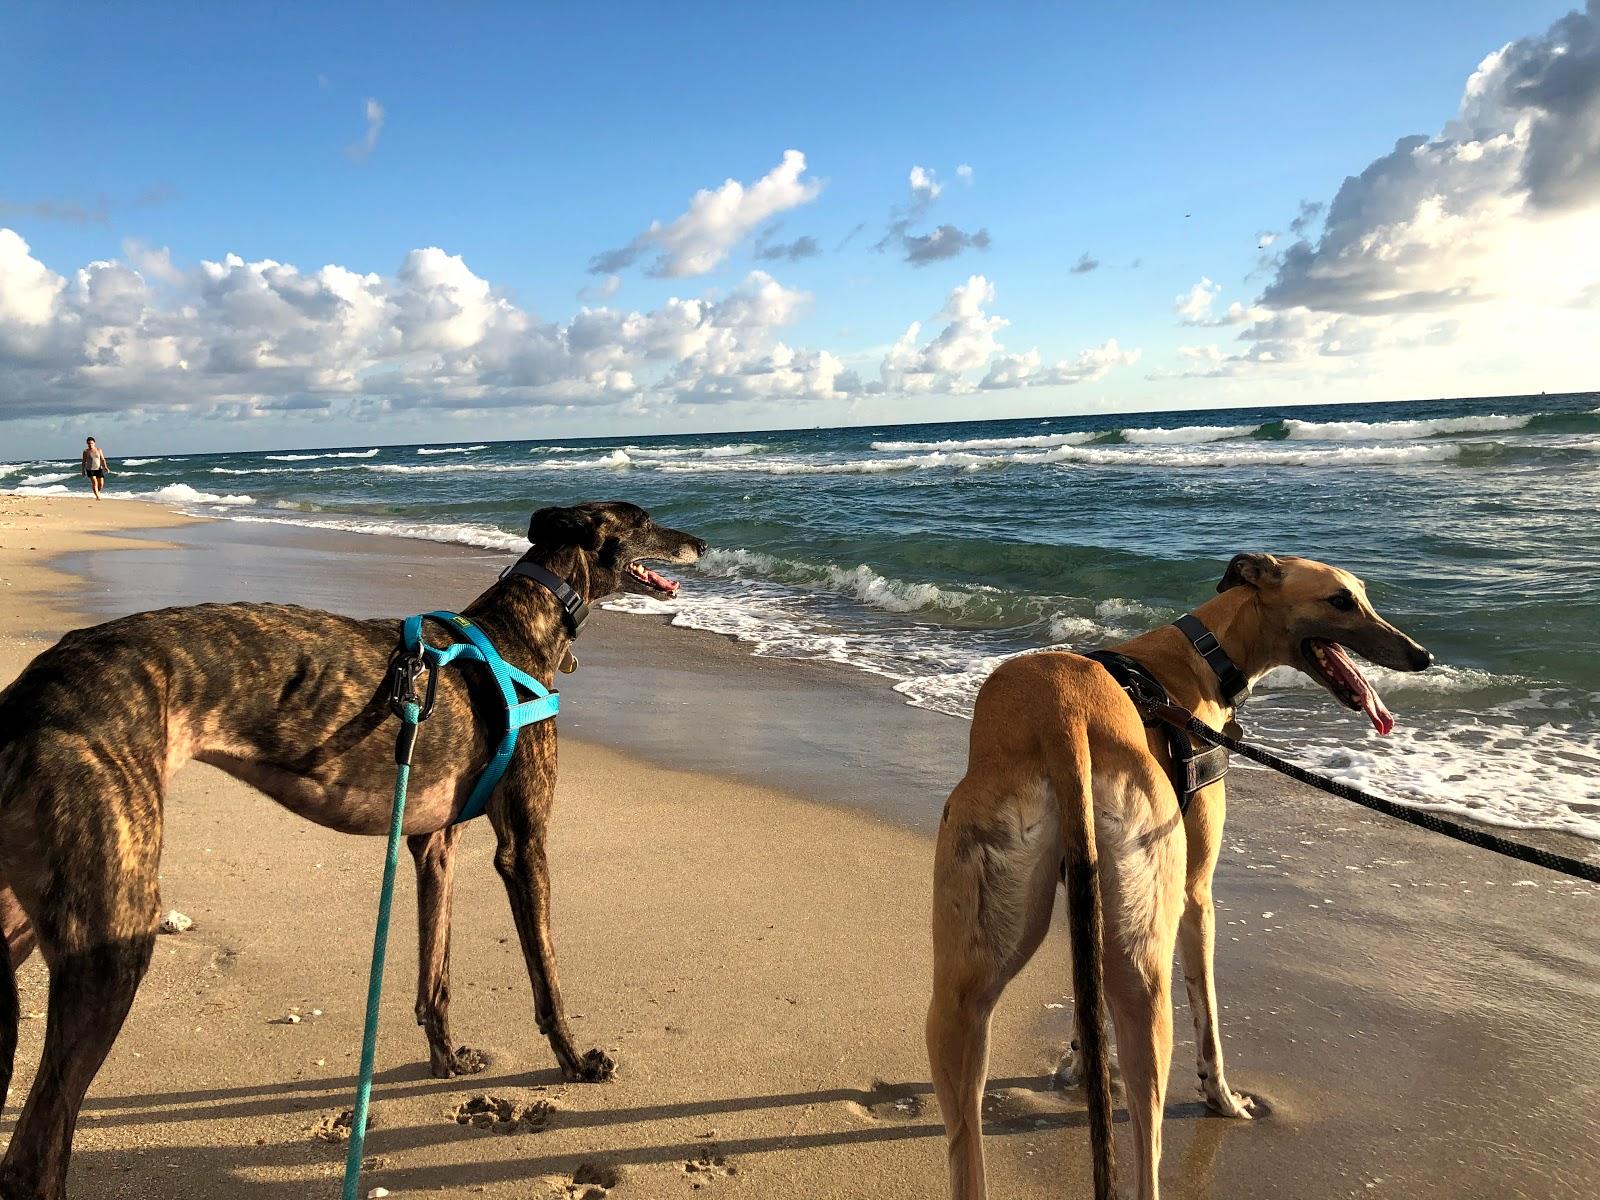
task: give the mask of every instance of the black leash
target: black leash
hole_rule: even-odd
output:
[[[1387,816],[1492,852],[1591,883],[1600,884],[1600,865],[1520,843],[1448,819],[1438,814],[1408,807],[1303,768],[1268,751],[1218,732],[1179,704],[1151,705],[1148,710],[1156,717],[1216,747],[1245,756],[1298,781]]]

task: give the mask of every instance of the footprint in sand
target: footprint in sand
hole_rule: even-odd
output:
[[[737,1166],[726,1157],[718,1152],[714,1144],[699,1153],[696,1158],[683,1162],[682,1168],[693,1189],[698,1190],[715,1180],[735,1176],[738,1172]]]
[[[310,1129],[313,1138],[330,1143],[343,1143],[349,1141],[354,1123],[354,1109],[347,1108],[337,1113],[326,1116]],[[369,1110],[366,1123],[366,1129],[369,1133],[376,1125],[375,1114]]]
[[[865,1091],[861,1102],[847,1102],[846,1106],[860,1116],[872,1121],[911,1122],[921,1118],[931,1100],[909,1084],[899,1084],[875,1080],[870,1088]]]
[[[553,1103],[545,1098],[538,1098],[526,1103],[487,1094],[481,1094],[470,1098],[449,1111],[450,1118],[458,1125],[505,1134],[537,1132],[546,1128],[555,1109]]]
[[[579,1165],[569,1178],[555,1180],[557,1189],[552,1195],[560,1200],[606,1200],[622,1182],[622,1171],[617,1167],[601,1163],[584,1163]]]

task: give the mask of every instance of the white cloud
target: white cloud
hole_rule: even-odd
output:
[[[57,295],[63,290],[66,282],[32,257],[26,242],[12,230],[0,228],[0,337],[8,333],[20,340],[26,330],[44,328],[51,319]]]
[[[824,184],[815,178],[803,178],[807,160],[799,150],[786,150],[780,163],[762,178],[747,186],[731,178],[714,190],[700,190],[691,198],[688,210],[669,223],[655,222],[623,247],[594,256],[589,269],[595,274],[614,274],[654,252],[657,256],[648,273],[657,277],[678,278],[705,275],[725,260],[732,250],[772,217],[815,199]]]
[[[1590,0],[1586,12],[1571,12],[1542,35],[1521,39],[1486,57],[1466,83],[1457,115],[1436,137],[1401,137],[1393,150],[1346,180],[1330,205],[1319,241],[1299,240],[1285,252],[1261,301],[1267,305],[1359,314],[1410,313],[1439,310],[1520,293],[1553,258],[1570,257],[1573,246],[1600,244],[1600,2]],[[1600,274],[1600,258],[1580,253],[1588,268]]]
[[[1139,349],[1124,351],[1114,337],[1101,345],[1081,351],[1074,359],[1062,360],[1051,366],[1044,366],[1039,351],[1035,349],[1020,355],[1007,355],[996,359],[979,386],[984,389],[997,389],[1042,386],[1067,386],[1100,380],[1117,367],[1136,363],[1142,357]]]
[[[921,322],[912,323],[881,361],[877,379],[866,385],[831,350],[796,346],[783,335],[807,313],[812,297],[757,269],[722,294],[668,299],[651,311],[585,306],[564,322],[543,320],[516,306],[458,256],[432,246],[409,251],[393,276],[359,272],[331,264],[308,272],[286,263],[227,255],[183,270],[165,252],[130,242],[127,261],[96,261],[63,276],[44,265],[16,232],[0,228],[0,419],[102,413],[248,418],[271,412],[374,414],[387,409],[477,410],[504,407],[627,405],[632,412],[676,402],[798,402],[840,400],[867,392],[886,396],[1081,383],[1138,358],[1112,341],[1046,368],[1037,349],[1012,356],[999,341],[1007,320],[990,312],[995,286],[978,274],[951,290],[925,341]]]
[[[956,176],[965,182],[969,184],[973,183],[974,175],[973,169],[969,164],[961,163],[956,168]]]
[[[1219,315],[1212,312],[1212,305],[1221,294],[1221,285],[1203,276],[1188,292],[1176,297],[1174,307],[1181,324],[1188,326],[1217,327],[1239,324],[1250,318],[1261,314],[1264,310],[1249,308],[1238,302],[1231,303],[1225,312]]]
[[[156,248],[137,238],[126,238],[122,244],[124,254],[132,267],[146,278],[153,278],[165,283],[181,282],[184,274],[173,264],[169,248],[164,247]]]
[[[621,277],[617,274],[611,274],[596,283],[581,289],[579,293],[579,299],[587,303],[599,302],[609,300],[621,289]]]
[[[1288,227],[1295,240],[1272,260],[1272,277],[1256,303],[1213,316],[1211,307],[1221,288],[1205,279],[1176,303],[1182,323],[1199,327],[1243,323],[1239,349],[1214,359],[1184,358],[1184,374],[1241,377],[1266,371],[1274,378],[1348,378],[1351,371],[1381,372],[1389,388],[1411,378],[1421,395],[1453,387],[1488,388],[1487,368],[1525,388],[1530,367],[1542,385],[1558,380],[1579,384],[1592,376],[1593,348],[1600,334],[1582,300],[1600,293],[1600,0],[1589,0],[1586,8],[1487,56],[1465,83],[1457,112],[1435,137],[1401,137],[1393,150],[1346,179],[1329,205],[1305,201]]]
[[[347,146],[344,153],[353,161],[364,162],[370,157],[376,148],[385,120],[386,113],[382,104],[374,98],[369,97],[364,102],[363,109],[366,125],[363,135],[359,140]]]
[[[721,298],[670,299],[651,312],[584,307],[565,324],[541,321],[508,301],[459,257],[434,247],[410,251],[393,277],[358,273],[334,264],[309,272],[272,260],[249,262],[233,254],[179,272],[166,252],[133,245],[130,260],[159,270],[162,286],[130,262],[94,262],[66,277],[49,270],[14,231],[0,228],[0,419],[55,414],[121,411],[256,414],[266,411],[358,406],[473,408],[512,405],[600,404],[631,400],[833,399],[859,388],[834,354],[787,345],[779,333],[802,315],[811,298],[756,270]]]
[[[962,376],[981,366],[1002,349],[996,335],[1008,323],[1004,318],[989,315],[984,308],[994,300],[994,287],[984,276],[974,275],[951,291],[940,314],[946,326],[925,345],[918,345],[921,337],[921,322],[913,322],[891,348],[880,366],[883,389],[889,393],[952,392],[972,390]]]
[[[914,201],[925,205],[937,199],[943,190],[942,185],[936,182],[933,172],[919,165],[913,165],[909,172],[908,181]]]
[[[887,353],[880,367],[880,383],[873,389],[894,393],[956,393],[1041,386],[1064,386],[1101,379],[1117,366],[1134,363],[1140,358],[1140,350],[1123,351],[1114,338],[1071,359],[1046,367],[1037,348],[1018,354],[1006,353],[998,335],[1010,322],[986,311],[995,299],[995,287],[984,277],[976,274],[951,291],[939,316],[945,323],[942,329],[923,345],[921,322],[913,322]],[[969,376],[987,365],[988,371],[975,385]]]

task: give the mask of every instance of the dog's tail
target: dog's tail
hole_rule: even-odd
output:
[[[1081,724],[1069,723],[1061,742],[1046,751],[1052,784],[1061,812],[1077,1030],[1087,1099],[1096,1200],[1115,1200],[1115,1150],[1112,1127],[1113,1115],[1109,1051],[1106,1035],[1103,986],[1103,943],[1104,923],[1099,880],[1088,734]]]

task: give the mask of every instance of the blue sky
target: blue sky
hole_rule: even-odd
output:
[[[1596,192],[1581,165],[1600,99],[1567,91],[1530,109],[1516,87],[1591,52],[1596,8],[1562,19],[1570,4],[1243,5],[343,6],[325,13],[252,6],[6,7],[0,17],[0,112],[22,114],[1,142],[0,439],[41,454],[88,422],[132,451],[339,443],[353,437],[549,436],[1467,394],[1598,386],[1594,360],[1570,347],[1595,325],[1600,263],[1560,250],[1594,226]],[[695,192],[775,177],[772,212],[688,231],[715,261],[686,263],[646,231],[692,213]],[[1545,314],[1504,248],[1564,265]],[[1429,183],[1383,212],[1418,156],[1392,157],[1398,137],[1429,137]],[[1450,129],[1480,62],[1511,42],[1515,47],[1484,75],[1470,128]],[[612,280],[591,261],[642,237],[642,254]],[[1534,171],[1553,144],[1574,163],[1560,190]],[[366,278],[358,321],[347,287],[315,273],[330,265]],[[1325,206],[1366,171],[1376,202],[1354,190],[1334,224]],[[759,249],[800,240],[813,256],[760,260]],[[572,324],[584,306],[617,315],[604,331]],[[889,224],[910,215],[904,236],[929,238],[922,265]],[[91,288],[76,275],[93,262],[121,264]],[[1371,281],[1367,267],[1398,261],[1410,274]],[[804,170],[777,179],[788,150],[804,155]],[[1298,235],[1288,227],[1304,201],[1318,207]],[[262,283],[264,261],[296,268]]]

